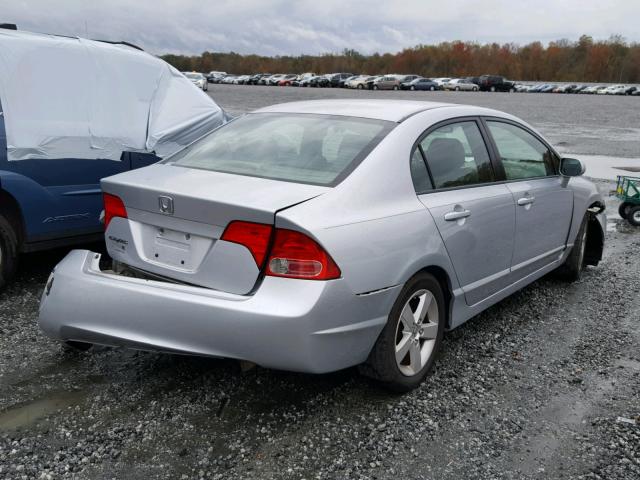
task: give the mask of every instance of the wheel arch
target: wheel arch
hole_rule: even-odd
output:
[[[448,272],[442,267],[435,265],[429,265],[418,270],[412,277],[421,273],[428,273],[435,277],[442,289],[445,301],[446,319],[447,329],[451,328],[451,324],[453,301],[453,286]]]
[[[22,243],[25,237],[25,226],[22,211],[18,202],[13,195],[2,188],[0,183],[0,213],[4,215],[5,217],[13,227],[19,243],[20,245]]]
[[[589,207],[587,213],[587,231],[585,251],[585,264],[596,266],[602,258],[604,248],[605,228],[602,224],[603,217],[604,205],[601,201],[594,201]]]

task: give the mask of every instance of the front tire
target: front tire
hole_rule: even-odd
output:
[[[373,88],[373,90],[378,90],[379,87],[376,85],[374,85]]]
[[[430,89],[430,91],[435,91],[435,87],[433,86],[431,86]]]
[[[18,259],[18,237],[11,223],[0,213],[0,290],[12,279],[17,269]]]
[[[496,90],[495,86],[491,86],[490,91],[492,92],[496,92]]]
[[[357,87],[357,89],[363,89],[364,87],[362,84],[358,84]]]
[[[570,253],[565,262],[558,270],[558,273],[561,277],[570,282],[578,281],[580,279],[585,266],[585,256],[587,233],[588,216],[585,216],[582,222],[575,241]]]
[[[416,91],[414,90],[416,89],[414,85],[412,85],[411,87],[410,85],[410,90],[412,91]]]
[[[430,273],[419,273],[410,279],[404,286],[392,308],[385,326],[375,344],[366,363],[360,367],[361,373],[377,380],[385,387],[398,392],[406,392],[418,387],[427,375],[435,360],[443,336],[446,320],[444,294],[438,281]]]

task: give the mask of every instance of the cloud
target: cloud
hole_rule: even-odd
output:
[[[48,0],[0,0],[1,21],[17,23],[21,29],[105,39],[130,41],[153,53],[174,53],[197,54],[205,50],[276,55],[338,52],[345,48],[355,49],[363,53],[395,52],[407,47],[456,39],[484,42],[509,42],[524,43],[535,40],[548,41],[563,38],[577,39],[583,32],[598,38],[606,38],[615,33],[634,41],[640,40],[640,32],[637,28],[638,1],[620,0],[601,1],[579,0],[539,0],[534,3],[509,0],[450,0],[446,2],[429,0],[325,0],[321,1],[245,0],[206,2],[190,0],[101,0],[67,0],[53,4]]]

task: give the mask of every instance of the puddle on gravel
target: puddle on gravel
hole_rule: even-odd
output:
[[[17,405],[0,413],[0,432],[9,430],[13,430],[21,427],[28,426],[49,415],[70,406],[76,405],[82,401],[87,393],[79,389],[79,391],[71,391],[55,392],[46,396],[24,404]]]

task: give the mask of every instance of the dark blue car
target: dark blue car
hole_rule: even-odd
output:
[[[115,44],[0,29],[0,288],[6,284],[16,270],[19,253],[102,239],[102,226],[99,219],[103,204],[99,182],[102,178],[151,164],[212,130],[226,120],[226,115],[212,100],[169,65],[129,45]],[[42,88],[42,71],[52,54],[59,67],[49,71],[48,91]],[[84,74],[90,81],[74,82]]]

